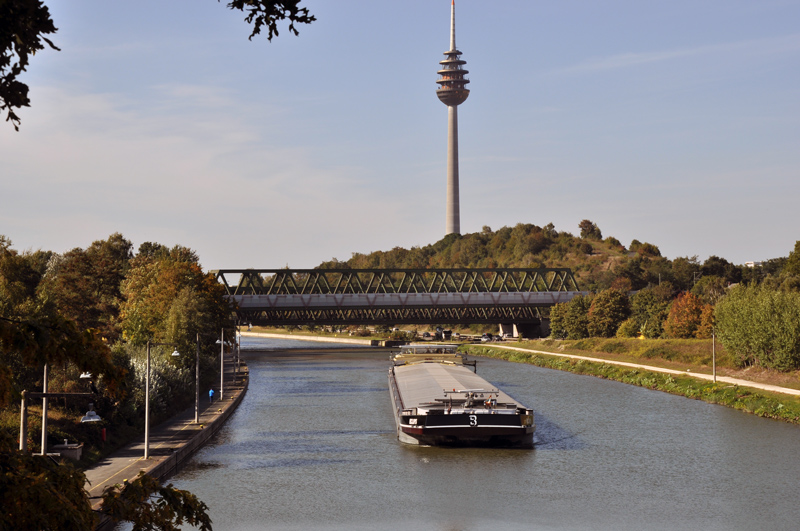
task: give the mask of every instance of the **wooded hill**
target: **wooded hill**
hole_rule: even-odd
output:
[[[740,282],[761,281],[768,277],[778,277],[788,259],[780,258],[770,260],[757,267],[736,265],[723,258],[712,256],[702,263],[695,257],[678,257],[671,260],[662,256],[657,245],[634,240],[626,246],[614,237],[604,237],[596,224],[584,219],[578,227],[581,233],[577,236],[565,231],[556,231],[552,223],[543,227],[520,223],[513,227],[503,227],[495,231],[486,225],[481,232],[461,235],[451,234],[430,245],[408,249],[397,247],[389,251],[377,251],[367,254],[356,253],[347,261],[332,260],[321,264],[319,268],[409,268],[413,269],[469,267],[480,268],[513,267],[535,268],[544,267],[566,267],[572,270],[581,290],[597,292],[613,287],[626,291],[643,289],[667,281],[678,291],[690,290],[699,282],[725,286]]]

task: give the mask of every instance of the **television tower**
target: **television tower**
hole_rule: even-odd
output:
[[[469,92],[465,85],[470,81],[464,77],[469,72],[461,67],[467,63],[459,58],[463,52],[457,51],[455,37],[455,6],[452,0],[451,5],[451,16],[450,49],[443,54],[447,57],[439,63],[443,68],[437,72],[440,77],[436,82],[440,85],[437,91],[437,95],[442,102],[448,106],[448,133],[447,166],[446,228],[446,234],[456,233],[460,235],[459,175],[458,162],[458,130],[457,107],[467,99]]]

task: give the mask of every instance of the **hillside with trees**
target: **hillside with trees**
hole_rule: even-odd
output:
[[[356,253],[347,261],[332,260],[321,264],[320,268],[407,268],[412,269],[465,267],[478,268],[519,267],[523,268],[566,267],[572,270],[580,289],[592,293],[553,307],[549,314],[551,337],[558,339],[581,339],[591,337],[609,337],[663,339],[709,339],[714,330],[741,367],[754,365],[770,369],[787,370],[800,368],[800,275],[800,241],[788,256],[750,265],[736,265],[717,255],[700,262],[696,256],[670,259],[663,256],[655,244],[634,240],[626,246],[614,237],[604,237],[600,228],[588,219],[578,224],[579,235],[557,230],[551,223],[541,227],[530,224],[519,224],[494,231],[486,225],[481,232],[461,235],[452,234],[433,244],[409,249],[398,248],[366,254]]]

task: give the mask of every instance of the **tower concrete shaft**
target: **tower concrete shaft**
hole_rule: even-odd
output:
[[[444,52],[446,58],[440,62],[441,68],[437,73],[439,74],[437,95],[444,104],[448,106],[448,138],[447,163],[446,229],[446,234],[455,233],[460,234],[459,172],[458,157],[458,130],[457,107],[466,100],[470,91],[465,87],[469,81],[465,76],[469,72],[461,67],[467,63],[459,57],[463,54],[456,48],[455,33],[455,4],[451,1],[451,11],[450,51]]]
[[[460,234],[460,210],[459,187],[459,177],[458,134],[457,105],[452,105],[448,107],[448,135],[447,158],[447,181],[446,204],[446,230],[445,235],[453,233]]]

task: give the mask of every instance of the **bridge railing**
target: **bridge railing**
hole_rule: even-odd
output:
[[[313,295],[396,293],[402,294],[423,293],[468,293],[495,292],[500,293],[580,291],[570,268],[505,268],[483,269],[456,268],[452,269],[221,269],[214,272],[218,281],[225,286],[228,295]]]

